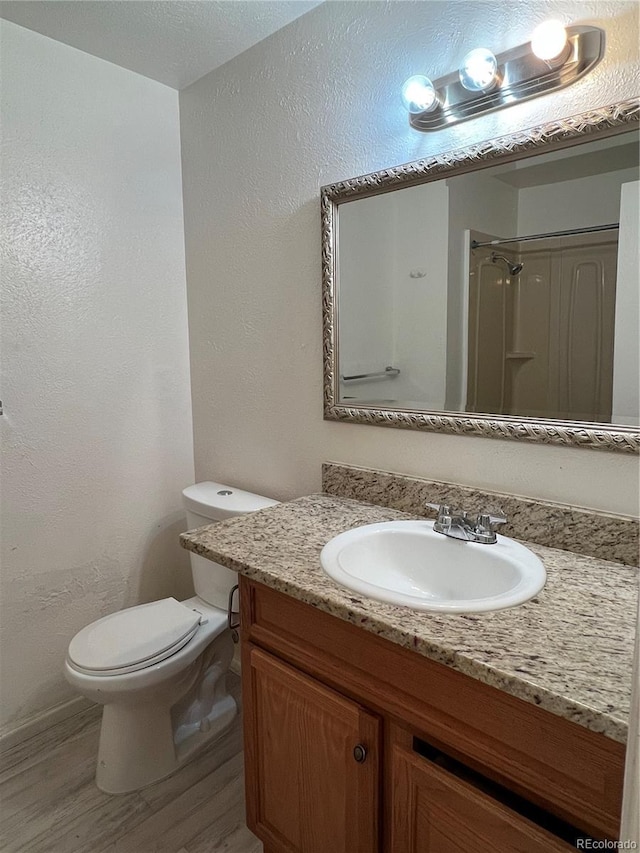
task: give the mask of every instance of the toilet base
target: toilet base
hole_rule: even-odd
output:
[[[173,683],[163,685],[143,702],[118,701],[104,705],[95,782],[104,793],[119,794],[140,789],[171,775],[207,742],[220,736],[231,724],[237,713],[236,702],[226,689],[226,676],[233,651],[230,633],[226,631],[210,645],[196,662]]]
[[[98,788],[108,794],[120,794],[143,788],[172,774],[190,758],[192,754],[207,742],[220,736],[230,725],[237,714],[236,701],[229,695],[214,711],[208,729],[194,733],[181,746],[176,748],[173,737],[170,715],[158,715],[157,709],[111,705],[104,708],[96,774],[96,783]]]

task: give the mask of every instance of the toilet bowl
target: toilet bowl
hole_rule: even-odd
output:
[[[226,568],[196,555],[190,555],[196,595],[182,602],[170,598],[133,607],[108,615],[82,629],[70,642],[64,666],[65,678],[85,697],[104,706],[96,774],[97,787],[108,793],[122,793],[137,790],[171,774],[206,742],[222,734],[237,714],[236,702],[227,690],[226,679],[234,648],[227,612],[228,595],[237,581],[237,575]],[[276,501],[209,481],[186,488],[183,493],[190,528],[275,505]]]

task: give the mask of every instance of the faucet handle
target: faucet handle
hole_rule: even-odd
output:
[[[477,517],[475,528],[475,541],[484,544],[494,544],[497,540],[495,530],[495,526],[506,523],[507,519],[503,516],[495,516],[483,511]]]
[[[444,504],[436,504],[428,502],[424,502],[426,507],[437,510],[437,518],[434,522],[434,527],[433,528],[436,532],[448,534],[452,523],[451,510],[449,506]]]
[[[476,524],[478,529],[489,531],[493,531],[496,526],[504,524],[507,522],[507,518],[502,515],[493,515],[486,511],[484,511],[478,514]]]
[[[425,502],[425,507],[433,509],[437,511],[439,520],[443,516],[449,516],[451,513],[450,508],[448,505]]]

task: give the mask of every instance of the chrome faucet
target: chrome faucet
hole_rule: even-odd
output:
[[[452,538],[484,544],[494,544],[498,540],[494,527],[507,522],[506,517],[491,515],[485,511],[474,517],[465,511],[457,510],[452,511],[450,506],[426,503],[427,507],[437,510],[438,516],[433,526],[434,531]]]

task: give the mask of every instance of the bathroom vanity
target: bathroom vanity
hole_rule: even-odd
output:
[[[598,837],[616,837],[621,800],[624,753],[622,745],[501,692],[259,584],[243,579],[243,674],[248,826],[274,851],[443,851],[521,850],[546,852],[572,849],[539,825],[552,823],[533,803]],[[382,828],[384,841],[377,843]]]
[[[404,513],[339,497],[315,495],[183,536],[184,546],[241,573],[242,660],[248,825],[264,844],[266,853],[420,853],[572,850],[577,838],[618,838],[631,673],[637,573],[632,567],[538,545],[530,546],[545,564],[548,578],[544,591],[521,607],[487,614],[447,615],[419,612],[363,598],[337,585],[320,569],[319,552],[334,535],[355,526],[409,517]]]

